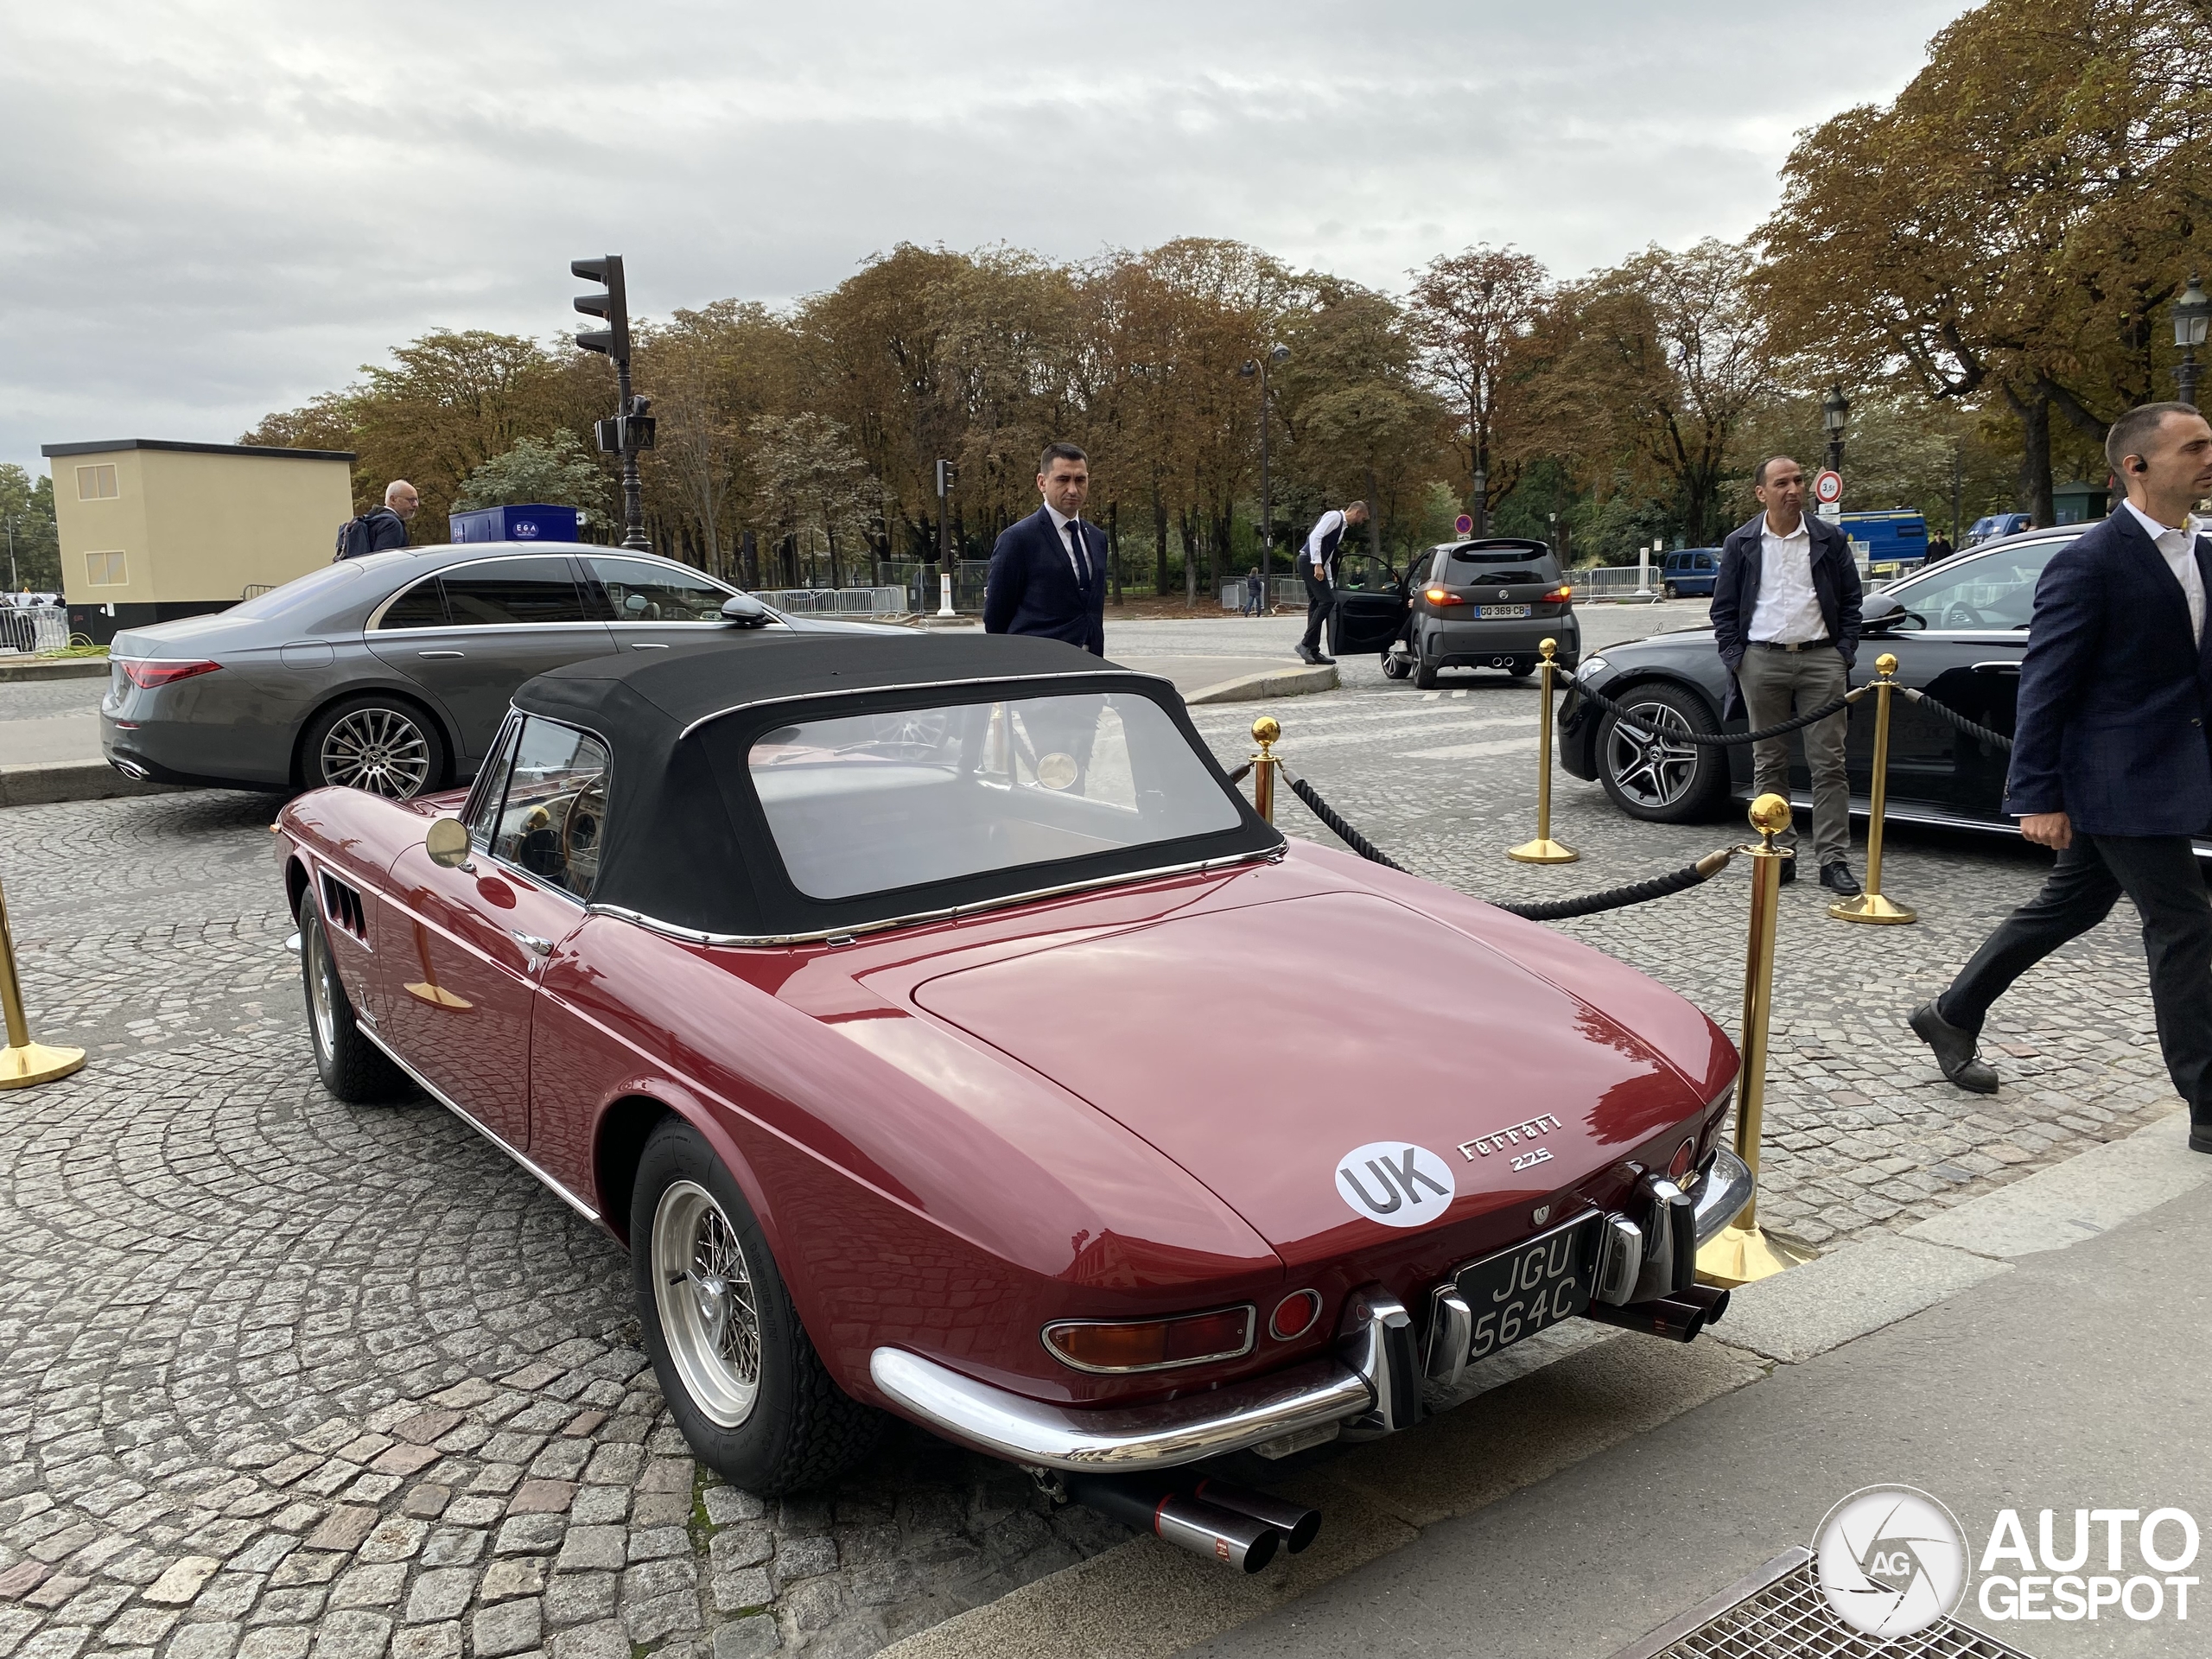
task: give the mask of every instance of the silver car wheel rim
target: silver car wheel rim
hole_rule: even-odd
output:
[[[1627,712],[1612,721],[1607,741],[1606,763],[1608,773],[1621,793],[1641,807],[1663,810],[1682,800],[1692,785],[1699,763],[1696,747],[1669,735],[1691,729],[1682,713],[1668,704],[1650,702],[1626,705]]]
[[[335,1011],[336,989],[327,941],[319,922],[311,920],[303,942],[306,953],[308,993],[314,1036],[320,1056],[327,1061],[334,1055],[336,1027]]]
[[[737,1428],[749,1418],[758,1398],[760,1369],[760,1325],[752,1275],[734,1229],[715,1197],[696,1183],[679,1179],[664,1192],[657,1207],[650,1246],[657,1312],[671,1360],[693,1403],[709,1420],[723,1428]]]
[[[322,742],[320,758],[321,775],[327,784],[360,789],[391,798],[410,799],[428,783],[430,757],[428,738],[416,721],[392,709],[372,708],[352,711],[334,723]]]

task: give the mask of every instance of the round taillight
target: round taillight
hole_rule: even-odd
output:
[[[1691,1169],[1694,1155],[1694,1141],[1687,1138],[1678,1148],[1669,1164],[1669,1170],[1670,1177],[1678,1183],[1687,1176]]]
[[[1275,1340],[1288,1341],[1300,1337],[1311,1328],[1320,1315],[1323,1301],[1319,1293],[1311,1289],[1303,1289],[1287,1296],[1277,1304],[1269,1319],[1269,1333]]]

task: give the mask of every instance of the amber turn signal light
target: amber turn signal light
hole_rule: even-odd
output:
[[[1563,585],[1543,595],[1544,602],[1569,603],[1574,589],[1570,586]]]
[[[211,660],[180,661],[142,659],[120,659],[125,676],[133,684],[142,689],[153,689],[184,679],[219,670],[222,665]]]
[[[1063,1321],[1046,1325],[1042,1334],[1045,1345],[1062,1362],[1084,1372],[1120,1373],[1158,1370],[1240,1357],[1252,1351],[1256,1310],[1247,1305],[1214,1312],[1152,1321]]]
[[[1430,587],[1424,591],[1424,597],[1432,603],[1439,605],[1462,605],[1471,602],[1465,599],[1440,588]]]

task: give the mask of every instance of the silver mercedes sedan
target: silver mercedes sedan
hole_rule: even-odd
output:
[[[394,550],[336,563],[217,613],[123,631],[112,640],[111,683],[100,707],[103,752],[128,777],[174,784],[277,791],[349,785],[400,799],[461,784],[474,775],[518,685],[543,671],[594,656],[658,651],[728,628],[722,608],[737,591],[690,567],[654,556],[580,544],[471,544]],[[904,631],[766,611],[767,626],[807,631]]]

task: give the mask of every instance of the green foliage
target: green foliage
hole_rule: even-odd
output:
[[[14,590],[60,591],[61,581],[52,478],[42,475],[33,480],[21,465],[0,463],[0,558],[7,558],[12,544]],[[7,568],[0,565],[0,581],[8,580]]]
[[[526,437],[518,440],[512,448],[471,472],[453,502],[452,511],[529,504],[574,506],[584,510],[587,523],[603,512],[607,494],[607,480],[598,463],[588,455],[573,433],[563,430],[545,440]]]

